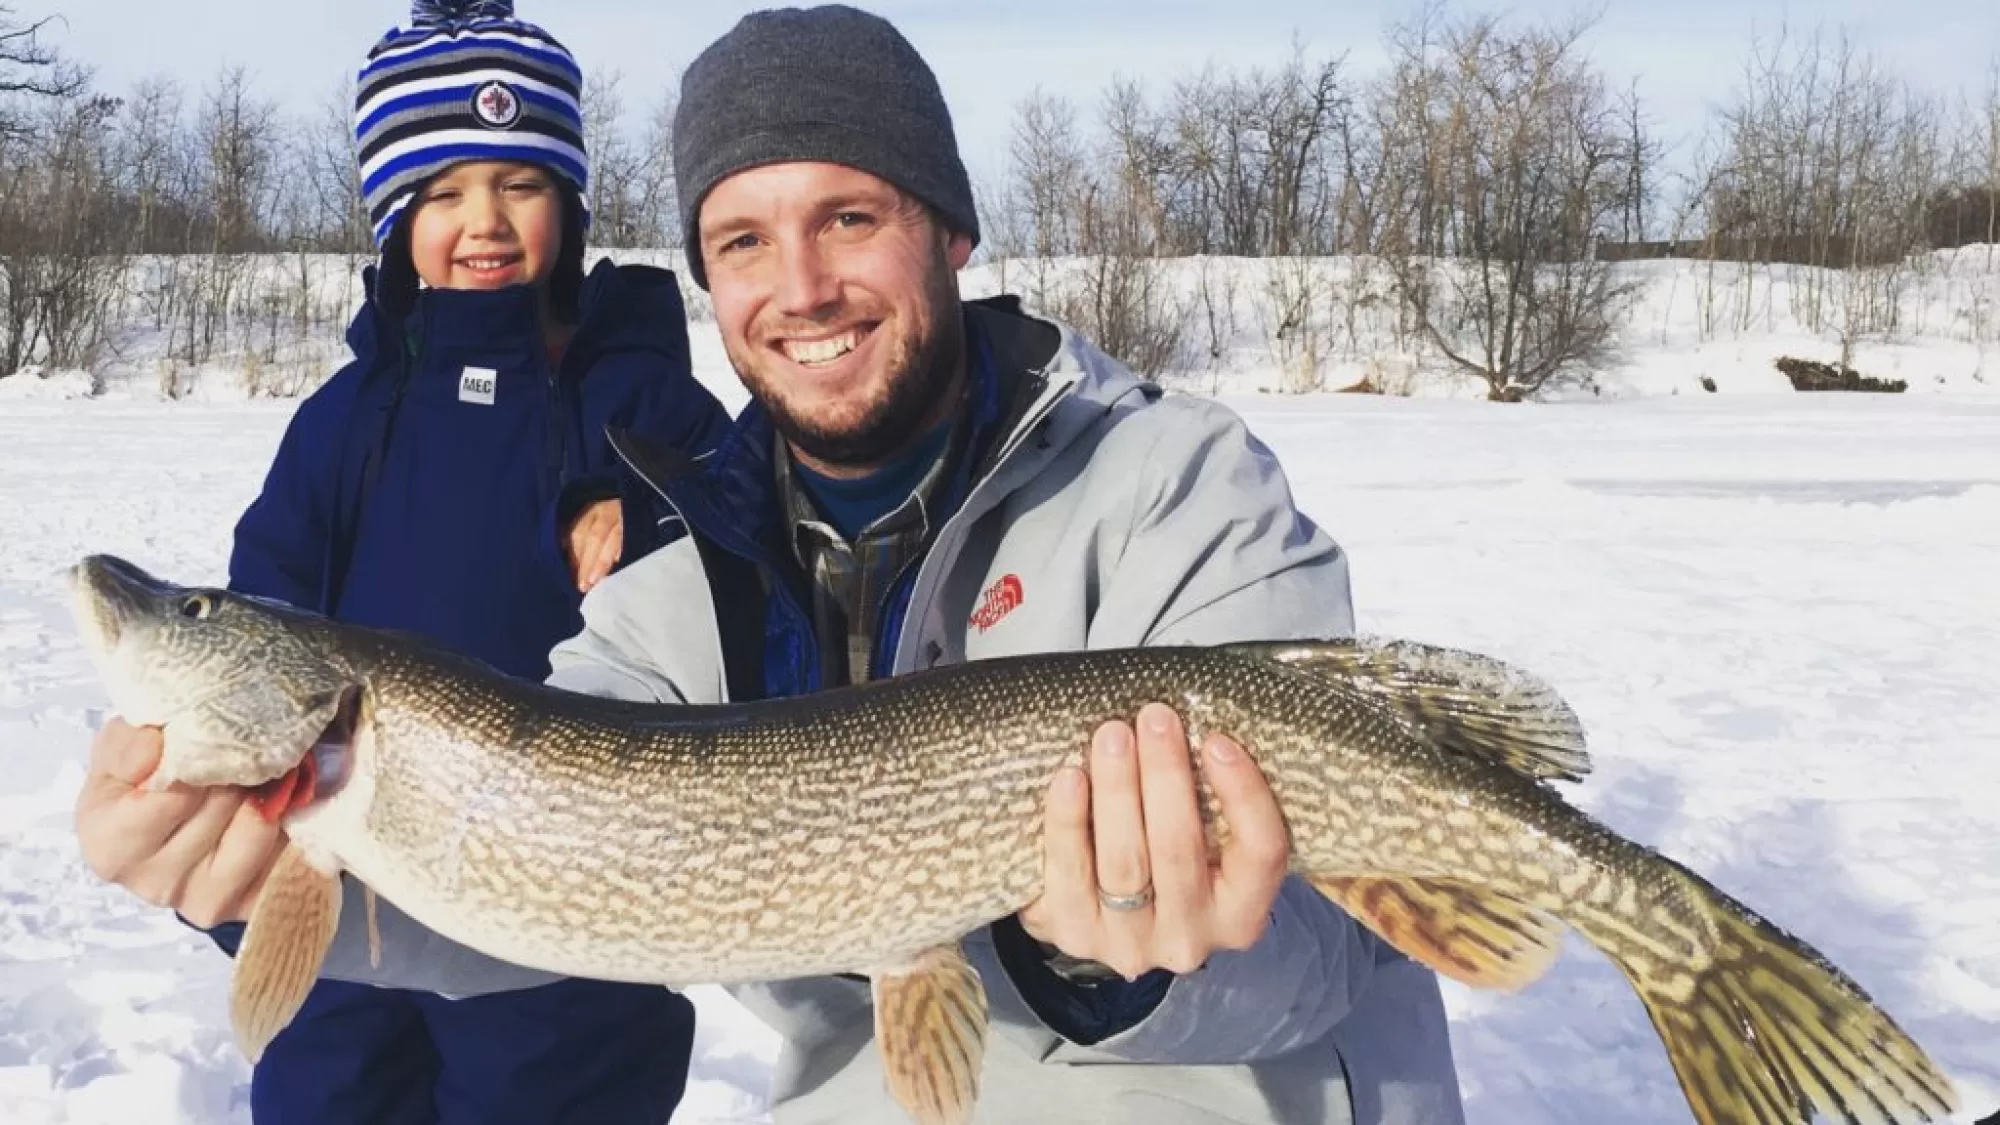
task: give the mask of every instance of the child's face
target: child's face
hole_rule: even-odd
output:
[[[410,244],[414,267],[422,280],[433,288],[482,290],[543,282],[552,270],[560,247],[562,205],[552,174],[534,164],[484,161],[455,164],[432,180],[417,197],[411,221]]]

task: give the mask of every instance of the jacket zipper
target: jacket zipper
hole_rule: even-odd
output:
[[[768,587],[783,609],[796,621],[805,617],[789,584],[759,557],[760,553],[727,535],[709,534],[709,538],[719,547],[770,576]],[[647,473],[639,469],[613,441],[613,453],[667,506],[681,523],[687,535],[708,534],[688,518],[683,508]],[[725,654],[721,648],[721,623],[704,562],[697,551],[696,563],[703,576],[703,593],[708,597],[711,615],[715,619],[717,631],[716,667],[721,675],[724,686],[723,695],[727,696],[728,673]],[[809,645],[812,655],[807,690],[816,689],[825,671],[818,667],[816,649]]]
[[[898,633],[897,651],[890,657],[889,674],[893,675],[900,669],[904,652],[915,654],[924,614],[917,610],[934,598],[935,577],[948,542],[955,556],[958,543],[972,520],[984,515],[991,505],[968,517],[985,485],[997,477],[1008,466],[1028,439],[1074,391],[1081,381],[1073,378],[1046,396],[1046,401],[1017,425],[993,460],[991,468],[979,479],[971,482],[964,500],[939,531],[931,547],[920,560],[910,594],[904,605],[904,618]],[[916,634],[911,631],[912,621],[919,625]]]

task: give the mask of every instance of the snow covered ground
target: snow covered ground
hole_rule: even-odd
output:
[[[1232,398],[1285,461],[1304,505],[1350,549],[1363,628],[1490,651],[1548,676],[1579,709],[1591,732],[1598,769],[1573,798],[1621,831],[1673,854],[1823,950],[1871,991],[1958,1078],[1971,1122],[2000,1106],[2000,448],[2000,399],[1989,395],[1805,396],[1786,394],[1658,397],[1617,403],[1500,407],[1478,402],[1321,396]],[[232,520],[255,489],[291,404],[0,400],[0,1122],[246,1122],[247,1073],[223,1021],[227,962],[164,915],[96,882],[77,857],[68,816],[91,731],[106,704],[77,647],[55,582],[58,570],[86,552],[115,551],[180,581],[219,579]],[[1603,957],[1577,943],[1547,978],[1518,996],[1447,992],[1466,1094],[1477,1125],[1592,1122],[1674,1125],[1690,1120],[1658,1042],[1630,988]],[[773,1039],[713,990],[702,990],[700,1058],[682,1122],[756,1121]],[[711,345],[703,343],[704,371],[737,402]]]

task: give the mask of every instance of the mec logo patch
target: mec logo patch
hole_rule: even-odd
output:
[[[458,395],[459,401],[483,405],[494,405],[497,380],[497,371],[493,369],[467,366],[462,372]]]

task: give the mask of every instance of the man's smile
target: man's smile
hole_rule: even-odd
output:
[[[780,337],[774,343],[774,347],[783,357],[799,367],[814,371],[828,370],[859,349],[873,337],[876,325],[871,322],[852,326],[836,332],[807,337],[797,336]]]

